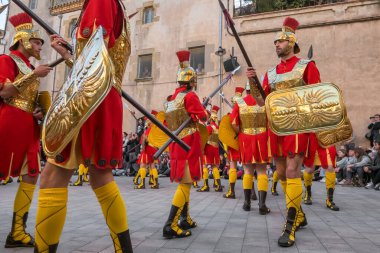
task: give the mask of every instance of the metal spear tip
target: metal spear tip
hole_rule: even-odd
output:
[[[309,60],[313,58],[313,47],[314,46],[310,45],[308,53],[308,58]]]
[[[5,5],[0,4],[0,14],[6,9],[9,4],[3,4]]]

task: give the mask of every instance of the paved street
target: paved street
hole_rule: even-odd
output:
[[[129,224],[134,249],[135,253],[148,253],[152,252],[165,253],[172,253],[245,252],[256,252],[260,253],[271,252],[326,252],[337,253],[366,252],[371,253],[380,252],[380,192],[363,188],[337,187],[336,202],[341,208],[341,212],[334,212],[326,209],[324,203],[325,193],[324,184],[318,182],[313,184],[313,206],[302,206],[307,215],[309,226],[297,233],[297,245],[289,249],[278,248],[277,241],[284,221],[285,205],[284,197],[279,185],[280,196],[276,197],[269,195],[268,204],[272,211],[268,216],[259,216],[257,208],[257,201],[253,203],[254,210],[250,212],[242,211],[243,197],[240,179],[237,183],[237,192],[238,198],[234,200],[225,200],[220,192],[198,193],[193,189],[191,195],[191,214],[198,223],[198,228],[194,229],[192,236],[184,239],[165,240],[162,236],[162,228],[167,218],[176,184],[170,184],[168,178],[160,178],[161,190],[133,190],[132,178],[118,177],[117,181],[127,205]],[[81,187],[70,187],[68,210],[66,222],[61,239],[58,252],[62,253],[75,252],[113,252],[113,246],[102,214],[95,197],[89,185]],[[23,249],[9,250],[1,248],[11,227],[13,201],[17,188],[17,183],[0,187],[0,253],[27,252],[33,252],[33,249]],[[35,222],[37,195],[36,191],[31,208],[27,230],[33,234]],[[222,180],[223,184],[227,186],[228,180]]]

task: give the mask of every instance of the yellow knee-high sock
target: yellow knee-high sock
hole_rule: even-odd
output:
[[[189,202],[190,191],[191,185],[189,184],[179,184],[173,198],[172,205],[182,209],[186,202]]]
[[[209,179],[209,176],[208,169],[209,168],[205,167],[203,169],[203,178],[204,180]]]
[[[220,179],[220,175],[218,167],[214,166],[216,167],[213,167],[212,172],[215,182],[216,185],[219,185],[218,181],[216,180]]]
[[[302,199],[302,182],[301,178],[287,178],[286,197],[286,201],[287,209],[294,207],[298,213],[299,209],[300,211],[300,207]]]
[[[262,175],[258,175],[257,180],[258,182],[257,183],[258,191],[263,191],[267,192],[268,188],[268,176],[265,174],[260,174]]]
[[[145,183],[144,182],[147,172],[145,167],[141,167],[143,168],[140,168],[139,173],[140,173],[141,181],[139,186],[141,186]]]
[[[117,235],[124,232],[128,230],[127,215],[127,211],[123,199],[121,195],[118,187],[115,181],[113,181],[105,185],[94,190],[94,191],[99,202],[106,222],[109,228],[111,236],[114,242],[115,252],[122,252],[120,243]]]
[[[229,183],[236,183],[237,179],[237,169],[233,168],[232,167],[229,171]]]
[[[304,181],[304,185],[305,187],[312,186],[313,173],[311,174],[309,174],[305,169],[303,173]]]
[[[332,172],[326,171],[325,175],[325,179],[326,189],[335,189],[335,184],[336,176],[335,172]]]
[[[278,182],[279,180],[278,174],[276,170],[273,174],[273,182]]]
[[[154,168],[150,171],[152,171],[153,178],[156,179],[158,178],[158,172],[156,168]]]
[[[286,194],[287,188],[287,181],[285,180],[279,180],[280,182],[284,193]]]
[[[25,226],[23,218],[26,212],[28,212],[33,198],[33,194],[36,186],[32,184],[29,184],[21,181],[14,202],[14,207],[13,212],[15,217],[14,220],[14,224],[12,224],[12,238],[18,241],[21,241],[26,244],[31,241],[31,237],[25,233],[24,228]]]
[[[67,210],[68,190],[67,188],[50,188],[46,189],[40,189],[39,193],[38,206],[36,221],[35,235],[37,252],[48,252],[49,248],[49,245],[55,245],[59,243],[60,236],[65,222],[66,214]]]
[[[252,189],[253,183],[253,176],[249,174],[244,174],[243,179],[243,189]]]

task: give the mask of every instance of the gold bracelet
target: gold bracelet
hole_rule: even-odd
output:
[[[66,65],[70,68],[72,68],[74,64],[74,63],[73,59],[69,58],[70,59],[65,60]]]

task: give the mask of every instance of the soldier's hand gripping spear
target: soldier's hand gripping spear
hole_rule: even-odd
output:
[[[179,144],[185,151],[189,151],[190,147],[175,135],[166,127],[160,122],[142,106],[128,94],[122,90],[122,97],[125,99],[133,106],[145,116],[154,124],[156,125],[166,134],[173,140]],[[39,17],[32,11],[23,3],[19,0],[11,0],[36,21],[48,34],[52,35],[59,34],[56,32]],[[66,43],[62,43],[62,46],[72,53],[73,49],[69,43],[65,42]],[[51,67],[53,67],[66,60],[62,58],[48,65]]]
[[[206,107],[211,99],[216,95],[233,76],[240,68],[240,66],[239,66],[231,72],[227,77],[222,80],[222,81],[214,91],[203,101],[202,105],[206,108]],[[171,144],[172,140],[168,140],[154,155],[154,158],[157,159],[167,148],[170,144]],[[190,116],[174,133],[176,136],[180,134],[183,129],[184,129],[191,123],[192,119]]]

